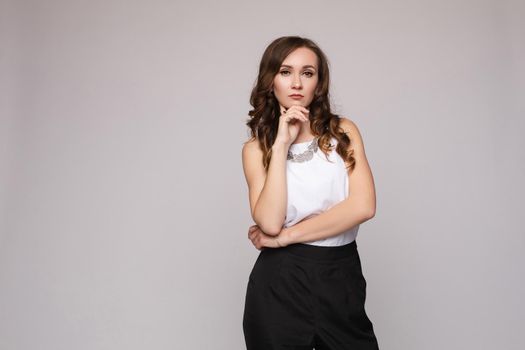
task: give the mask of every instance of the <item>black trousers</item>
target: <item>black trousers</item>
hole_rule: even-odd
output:
[[[333,247],[316,246],[300,243],[281,248],[266,248],[261,251],[249,276],[243,318],[243,329],[247,350],[308,349],[325,350],[375,350],[379,349],[373,326],[365,311],[366,281],[363,275],[356,240],[346,245]]]

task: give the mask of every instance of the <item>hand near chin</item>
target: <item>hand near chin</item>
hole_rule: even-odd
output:
[[[266,248],[278,248],[286,246],[286,239],[284,239],[284,229],[276,236],[269,235],[264,232],[260,229],[258,225],[251,225],[248,232],[248,237],[252,243],[258,250],[262,250]]]

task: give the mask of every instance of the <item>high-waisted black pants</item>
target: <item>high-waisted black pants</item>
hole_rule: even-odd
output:
[[[317,246],[299,243],[280,248],[266,248],[261,251],[249,277],[243,319],[243,328],[247,350],[275,350],[279,349],[310,350],[314,348],[318,350],[379,350],[372,323],[365,312],[366,282],[363,273],[355,239],[353,242],[342,246],[330,247]]]

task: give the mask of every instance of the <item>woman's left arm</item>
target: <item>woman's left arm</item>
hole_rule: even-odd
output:
[[[364,145],[360,132],[355,123],[346,118],[340,117],[340,126],[348,135],[351,141],[349,148],[354,150],[353,156],[356,162],[354,170],[348,170],[349,182],[349,196],[326,211],[318,215],[304,219],[295,225],[281,229],[279,235],[271,236],[266,234],[256,225],[252,225],[248,231],[248,237],[257,249],[261,249],[265,247],[273,248],[285,246],[292,244],[319,240],[339,234],[374,217],[376,209],[376,200],[374,180],[365,154]]]
[[[279,242],[283,245],[288,245],[293,243],[297,243],[314,241],[330,237],[341,233],[374,217],[376,209],[376,202],[375,187],[372,173],[365,154],[364,144],[359,130],[354,122],[341,116],[340,121],[340,126],[348,135],[351,141],[349,149],[354,149],[355,164],[355,168],[348,171],[349,181],[349,196],[323,213],[307,219],[287,228],[283,228],[278,236]]]

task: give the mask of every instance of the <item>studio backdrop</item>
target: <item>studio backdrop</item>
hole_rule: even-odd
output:
[[[525,96],[524,2],[515,0],[333,1],[118,1],[2,0],[0,16],[0,350],[243,349],[242,312],[249,273],[258,253],[247,237],[252,222],[241,160],[242,145],[248,138],[249,97],[264,48],[277,37],[296,34],[314,40],[326,53],[330,62],[332,111],[353,120],[360,129],[376,185],[377,207],[375,218],[361,225],[357,239],[367,282],[366,309],[383,350],[493,349],[524,350],[523,327],[525,323],[525,236],[523,231]]]

